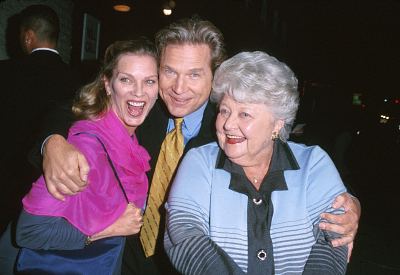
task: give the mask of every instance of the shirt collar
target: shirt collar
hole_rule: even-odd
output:
[[[268,172],[264,179],[259,191],[261,192],[271,190],[268,192],[275,190],[287,190],[287,185],[284,177],[283,176],[283,171],[288,170],[298,170],[300,168],[290,148],[287,143],[280,140],[275,140],[273,147],[273,153]],[[243,184],[238,178],[247,179],[244,171],[242,167],[230,161],[220,148],[216,164],[216,169],[222,169],[234,175],[234,180],[231,180],[230,189],[242,193],[249,193],[249,187]],[[272,183],[272,186],[264,184],[266,181]]]
[[[207,103],[207,100],[199,109],[192,113],[184,117],[184,124],[187,131],[189,135],[193,136],[195,133],[195,132],[199,130],[203,116]]]
[[[196,136],[199,130],[200,130],[201,124],[203,117],[204,111],[206,107],[207,103],[207,100],[201,107],[194,112],[184,117],[184,120],[182,128],[183,134],[186,137],[191,137]],[[171,117],[168,122],[167,132],[169,132],[174,129],[174,121]]]
[[[57,50],[49,48],[37,48],[33,49],[31,53],[36,52],[34,51],[44,50],[54,52],[54,53],[59,54],[59,52]]]
[[[296,170],[300,169],[296,159],[293,154],[293,153],[287,143],[280,140],[274,142],[273,152],[269,172],[280,170]],[[220,150],[217,160],[216,165],[216,169],[223,169],[229,172],[238,173],[239,171],[244,173],[242,167],[230,161],[221,149]]]

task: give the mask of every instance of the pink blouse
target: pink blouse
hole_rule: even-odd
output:
[[[33,184],[31,190],[23,199],[23,207],[29,214],[63,217],[82,232],[87,235],[92,235],[101,231],[116,221],[123,213],[126,208],[127,204],[103,149],[99,141],[93,136],[86,134],[76,134],[84,132],[97,136],[104,144],[125,190],[130,202],[134,203],[137,207],[144,208],[148,187],[148,181],[146,173],[150,168],[149,164],[150,156],[144,148],[139,145],[135,135],[131,136],[113,111],[109,111],[98,120],[84,120],[76,122],[69,131],[68,141],[81,151],[85,155],[90,167],[88,178],[88,185],[85,190],[74,196],[66,196],[65,201],[60,201],[54,198],[48,193],[43,175]]]

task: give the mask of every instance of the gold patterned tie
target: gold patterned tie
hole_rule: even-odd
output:
[[[184,143],[184,139],[182,133],[182,126],[183,118],[176,118],[174,122],[175,124],[175,129],[168,133],[163,141],[157,161],[156,166],[151,185],[146,208],[143,218],[143,225],[140,234],[140,238],[146,257],[154,255],[156,243],[158,235],[160,223],[160,217],[159,208],[162,207],[169,184],[181,157],[183,153]]]

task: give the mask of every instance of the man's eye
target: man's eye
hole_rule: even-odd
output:
[[[155,84],[156,82],[156,80],[148,79],[150,80],[146,80],[146,84],[151,85]]]
[[[199,78],[200,76],[200,74],[198,73],[191,73],[190,76],[192,78]]]
[[[164,71],[166,75],[172,75],[170,76],[175,75],[175,72],[172,70],[168,68],[167,67]]]
[[[229,114],[229,111],[226,109],[220,109],[219,112],[221,115],[225,116]]]

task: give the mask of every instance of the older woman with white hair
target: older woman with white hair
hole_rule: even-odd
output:
[[[174,266],[184,274],[346,274],[347,247],[333,248],[329,241],[336,236],[319,228],[320,214],[324,212],[334,213],[340,211],[331,207],[335,197],[346,190],[334,165],[328,155],[318,146],[309,147],[287,141],[297,111],[299,99],[296,77],[287,65],[263,52],[242,52],[222,63],[215,73],[211,98],[218,104],[219,111],[216,123],[218,141],[189,151],[183,160],[176,175],[166,206],[167,212],[167,230],[165,236],[165,249]]]

